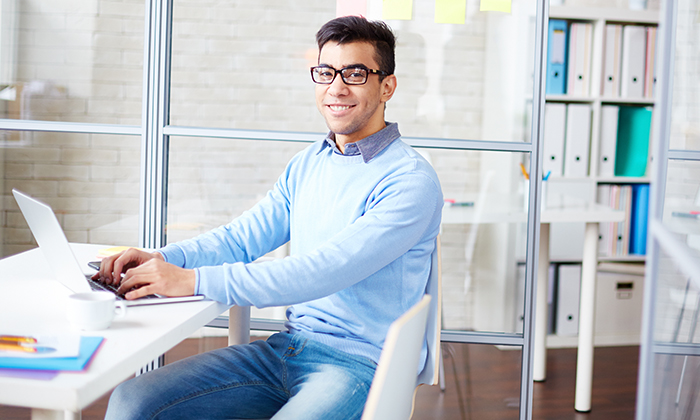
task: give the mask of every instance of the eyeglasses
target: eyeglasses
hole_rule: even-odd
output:
[[[389,75],[385,71],[370,69],[362,65],[347,67],[337,70],[331,66],[323,65],[315,66],[310,68],[313,81],[318,84],[331,84],[334,80],[337,74],[339,73],[344,83],[348,85],[360,85],[365,84],[369,73],[376,74],[383,76]]]

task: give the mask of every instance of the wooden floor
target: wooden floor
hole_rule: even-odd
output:
[[[458,420],[513,420],[518,419],[519,376],[521,352],[517,350],[502,350],[490,345],[470,345],[450,343],[445,346],[445,372],[446,390],[442,393],[438,387],[421,387],[416,397],[416,407],[413,420],[453,419]],[[533,419],[542,420],[633,420],[634,413],[639,347],[598,347],[595,351],[592,409],[590,413],[578,413],[573,409],[574,401],[576,349],[556,349],[548,351],[547,381],[534,384]],[[195,354],[225,345],[225,338],[214,337],[199,339],[188,339],[166,354],[166,361],[171,362]],[[30,409],[0,405],[0,420],[26,420],[30,418]],[[82,411],[84,420],[102,419],[105,413],[108,395]]]

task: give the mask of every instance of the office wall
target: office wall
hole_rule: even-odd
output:
[[[308,68],[316,59],[314,33],[321,24],[335,16],[335,2],[326,0],[283,2],[272,0],[189,1],[174,0],[171,121],[172,125],[322,133],[326,129],[316,109]],[[140,125],[143,67],[144,0],[18,0],[16,81],[7,87],[14,89],[14,100],[6,100],[6,118]],[[524,45],[522,54],[528,55],[527,42],[519,37],[487,42],[489,35],[510,16],[480,13],[476,0],[467,2],[466,25],[438,25],[433,23],[433,1],[416,0],[412,21],[389,21],[399,37],[397,50],[399,89],[387,107],[387,120],[398,121],[404,136],[521,141],[530,134],[523,121],[526,108],[521,96],[531,81],[527,64],[505,65],[503,74],[516,89],[497,89],[498,48]],[[9,192],[17,187],[53,205],[71,241],[137,245],[139,137],[88,134],[5,132],[2,138],[2,228],[3,256],[35,246]],[[185,238],[227,221],[244,211],[272,185],[286,162],[301,145],[275,142],[175,137],[172,141],[168,234],[171,240]],[[459,329],[474,327],[476,302],[497,302],[491,313],[480,313],[481,319],[498,319],[495,329],[504,328],[506,294],[512,292],[502,260],[489,258],[486,250],[510,246],[509,229],[487,228],[478,231],[476,249],[480,256],[467,265],[466,243],[473,226],[452,226],[443,230],[443,268],[445,291],[445,327]],[[428,151],[442,183],[446,198],[477,193],[487,169],[515,166],[512,158],[484,158],[485,153],[433,149]],[[516,104],[504,111],[486,103],[490,94],[518,94],[509,100]],[[570,1],[566,4],[627,7],[626,1]],[[514,11],[528,7],[534,12],[534,2],[514,2]],[[465,290],[465,274],[468,270],[474,274],[471,291]],[[481,299],[483,295],[498,290],[496,299]],[[510,192],[512,185],[498,183]],[[376,8],[377,0],[371,0],[370,9]]]

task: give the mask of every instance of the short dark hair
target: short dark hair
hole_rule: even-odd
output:
[[[386,23],[379,21],[370,21],[363,17],[355,16],[346,16],[334,19],[323,25],[316,34],[316,39],[319,50],[319,55],[322,48],[327,42],[332,41],[342,45],[343,44],[355,42],[366,42],[372,44],[375,49],[375,59],[379,65],[379,69],[389,74],[394,74],[395,68],[395,52],[396,37],[392,31]]]

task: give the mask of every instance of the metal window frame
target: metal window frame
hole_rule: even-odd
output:
[[[700,151],[669,149],[671,123],[676,41],[676,25],[678,9],[677,0],[661,0],[658,40],[659,48],[655,63],[658,83],[652,135],[655,146],[649,202],[649,220],[650,234],[647,240],[647,251],[645,285],[643,304],[642,327],[635,419],[640,420],[650,419],[652,415],[652,403],[654,395],[655,367],[654,360],[656,354],[693,355],[700,355],[697,345],[654,342],[654,324],[657,310],[655,298],[658,290],[659,264],[661,247],[671,252],[675,258],[683,258],[685,249],[676,247],[676,242],[668,233],[662,224],[668,166],[670,160],[689,161],[700,161]],[[686,265],[693,266],[686,257]]]
[[[144,0],[145,23],[142,114],[142,126],[0,119],[0,129],[7,130],[65,132],[132,135],[141,135],[141,172],[139,226],[139,246],[154,248],[166,245],[165,227],[167,214],[168,164],[169,136],[206,137],[238,139],[309,142],[318,139],[323,134],[224,129],[201,127],[182,127],[169,125],[170,77],[173,0]],[[532,121],[530,138],[536,140],[529,143],[435,138],[403,138],[410,146],[462,150],[530,153],[530,171],[537,181],[530,184],[529,212],[527,222],[526,268],[524,314],[523,334],[454,331],[442,330],[443,341],[479,344],[522,346],[520,409],[519,420],[529,420],[532,416],[534,325],[534,312],[536,291],[537,255],[539,245],[540,205],[541,195],[545,69],[549,0],[537,0]],[[280,321],[252,320],[252,328],[279,330]]]

